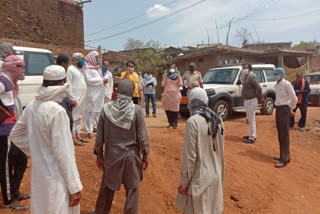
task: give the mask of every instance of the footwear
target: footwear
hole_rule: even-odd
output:
[[[89,140],[84,138],[80,138],[80,139],[77,138],[80,142],[87,143],[89,142]]]
[[[173,126],[174,129],[177,129],[178,126],[177,123],[174,123]]]
[[[246,139],[243,141],[241,142],[248,144],[254,144],[256,140],[256,137],[254,140]]]
[[[277,161],[280,161],[281,160],[280,157],[274,157],[273,159]],[[289,163],[290,163],[290,159],[286,162]]]
[[[91,214],[96,214],[95,210],[94,210],[89,213]]]
[[[7,208],[14,211],[25,211],[29,209],[26,205],[21,204],[19,201],[15,200],[10,204],[8,205],[3,205],[4,208]]]
[[[157,117],[155,112],[154,114],[153,112],[153,118],[156,118]]]
[[[24,194],[20,193],[18,197],[16,197],[16,200],[20,201],[29,199],[31,196],[30,194]]]
[[[87,137],[90,139],[95,137],[92,133],[88,133]]]
[[[275,168],[282,168],[286,166],[288,164],[283,162],[280,162],[282,161],[278,162],[279,163],[275,164]]]
[[[146,113],[145,118],[149,118],[149,114],[147,114]]]
[[[170,128],[174,125],[170,124],[166,127],[169,128]]]
[[[93,128],[93,132],[95,132],[96,134],[97,130],[96,128],[95,128]]]
[[[84,146],[84,143],[77,141],[75,141],[74,144],[76,146]]]
[[[244,139],[249,139],[249,136],[243,136]]]
[[[304,131],[304,127],[300,127],[299,130],[300,131]]]

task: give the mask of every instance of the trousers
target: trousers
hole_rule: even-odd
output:
[[[81,132],[82,122],[82,118],[78,118],[80,119],[74,120],[73,124],[72,135],[74,137],[77,135],[75,134],[80,134]]]
[[[277,106],[276,109],[276,124],[278,133],[278,137],[280,149],[280,161],[286,163],[290,160],[290,139],[289,135],[290,125],[290,114],[291,112],[289,106],[285,105],[286,106]]]
[[[156,98],[155,94],[145,94],[145,104],[146,114],[149,115],[149,104],[150,100],[151,100],[153,111],[152,113],[156,113]]]
[[[305,103],[300,103],[302,104],[297,104],[296,108],[292,111],[295,112],[299,109],[301,114],[301,117],[298,123],[298,127],[300,128],[304,128],[306,124],[307,112],[307,105],[309,104]],[[293,127],[294,127],[295,119],[295,117],[290,117],[290,126]]]
[[[115,191],[111,190],[106,186],[101,183],[97,201],[96,204],[95,213],[98,214],[107,214],[109,213],[111,209]],[[139,188],[135,189],[127,189],[126,187],[126,201],[124,209],[124,214],[138,214],[139,210]]]
[[[100,113],[98,112],[88,112],[85,119],[85,131],[88,133],[92,133],[95,125],[97,124],[99,119]]]
[[[19,191],[22,179],[26,169],[27,165],[27,157],[21,150],[8,140],[8,136],[0,136],[0,176],[1,190],[4,204],[7,205],[11,203],[20,195],[20,191]]]
[[[165,111],[168,119],[169,124],[174,125],[174,124],[178,124],[179,114],[179,112],[167,111],[169,110]]]
[[[256,138],[256,122],[255,118],[256,110],[258,105],[258,101],[257,98],[252,98],[254,99],[244,100],[244,104],[246,109],[246,113],[247,119],[249,123],[250,132],[249,137],[250,140],[255,140]]]

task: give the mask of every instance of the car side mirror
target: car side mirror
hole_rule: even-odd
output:
[[[236,84],[238,85],[241,85],[242,84],[240,79],[239,78]]]

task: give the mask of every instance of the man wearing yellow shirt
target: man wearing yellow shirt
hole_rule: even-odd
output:
[[[133,61],[128,61],[126,65],[127,65],[128,70],[124,72],[121,73],[121,79],[129,79],[133,81],[135,85],[135,88],[134,93],[132,99],[134,103],[134,104],[138,104],[139,100],[140,96],[141,98],[139,87],[139,78],[137,73],[135,71],[134,73],[135,62]]]

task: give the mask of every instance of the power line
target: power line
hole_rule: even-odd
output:
[[[91,44],[96,43],[100,41],[114,37],[120,35],[136,30],[155,23],[170,17],[184,11],[202,3],[208,0],[201,0],[195,3],[185,7],[177,10],[161,17],[145,23],[127,30],[121,32],[105,37],[97,39],[94,40],[89,43]]]
[[[160,9],[173,3],[179,0],[174,0],[170,2],[169,2],[166,4],[149,11],[146,12],[139,15],[138,15],[126,20],[119,23],[106,28],[100,30],[90,34],[89,34],[85,36],[90,36],[95,35],[102,32],[113,28],[124,24],[141,17],[145,15],[149,14]]]
[[[319,12],[320,12],[320,9],[318,9],[316,10],[310,11],[305,13],[292,16],[280,17],[276,18],[272,18],[256,19],[247,19],[245,20],[252,21],[274,21],[278,20],[289,19],[298,17],[305,16]]]

